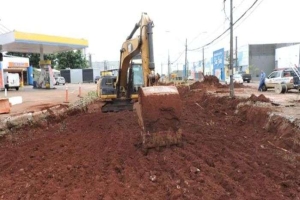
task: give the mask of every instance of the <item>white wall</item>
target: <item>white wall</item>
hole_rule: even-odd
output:
[[[296,45],[295,45],[279,48],[275,50],[275,62],[277,62],[278,69],[279,68],[283,68],[290,67],[296,65],[298,66],[299,64],[300,45],[300,44]]]
[[[82,69],[74,69],[70,70],[71,79],[71,83],[81,83],[83,82],[82,73]]]

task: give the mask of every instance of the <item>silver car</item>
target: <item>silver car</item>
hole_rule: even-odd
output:
[[[59,85],[61,85],[59,84],[65,85],[66,81],[65,83],[65,78],[63,77],[56,77],[55,79],[56,83],[54,84]]]

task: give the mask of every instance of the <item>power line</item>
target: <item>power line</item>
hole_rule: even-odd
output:
[[[171,62],[171,64],[173,64],[177,62],[183,54],[185,51],[184,49],[180,54],[175,60],[176,61]]]
[[[192,41],[188,43],[190,44],[187,45],[189,45],[196,39],[201,35],[208,32],[205,31],[200,33],[196,36],[196,37],[191,40]]]
[[[243,0],[235,7],[234,8],[235,10],[234,11],[243,4],[245,0]]]
[[[187,50],[190,51],[199,51],[203,49],[203,48],[206,49],[209,45],[213,43],[220,38],[225,35],[226,37],[229,33],[230,27],[229,27],[221,34],[210,42],[200,47],[193,49]],[[258,1],[259,0],[255,0],[255,1],[239,18],[232,24],[234,25],[242,19],[248,12],[250,10],[255,6]],[[181,57],[185,51],[184,49],[177,58],[172,62],[170,63],[172,64],[176,63]],[[255,9],[250,12],[250,15],[246,16],[246,18],[244,18],[242,22],[244,22],[255,10],[263,1],[264,0],[261,0]],[[226,20],[214,31],[213,31],[212,35],[214,33],[222,27],[220,26],[223,26]],[[241,23],[234,27],[235,30],[239,25],[240,27]],[[239,7],[244,1],[244,0],[238,5]],[[227,0],[224,0],[224,4],[225,2]],[[201,35],[200,33],[198,36]],[[209,38],[209,37],[210,36],[206,37]],[[195,39],[194,37],[193,41]]]
[[[226,19],[225,19],[223,23],[218,26],[215,30],[211,32],[209,36],[206,37],[202,40],[205,41],[209,39],[207,38],[209,38],[213,35],[221,28],[225,25]]]
[[[198,50],[202,48],[211,44],[217,40],[230,30],[230,27],[228,28],[221,34],[210,42],[202,46],[197,48],[191,49],[188,51],[193,51]],[[247,14],[249,10],[251,10],[258,1],[259,0],[255,0],[253,4],[237,19],[233,24],[233,26],[239,21]]]
[[[3,28],[5,30],[8,32],[10,31],[7,27],[2,24],[0,24]]]
[[[242,21],[232,28],[235,30],[247,19],[249,18],[247,17],[251,17],[250,16],[259,6],[264,0],[261,0],[257,5],[250,13],[250,14],[245,17],[245,19],[244,17]],[[216,42],[214,43],[217,44],[223,40],[225,38],[231,33],[229,32],[228,32],[222,36],[223,38],[223,39],[219,40]],[[194,50],[198,52],[202,51],[202,50],[200,47],[198,50]],[[205,49],[205,46],[202,47]]]
[[[240,23],[237,25],[236,25],[235,29],[239,27],[251,14],[255,11],[264,0],[261,0],[255,8],[251,11],[249,15],[244,18],[241,22],[242,23]]]
[[[261,0],[257,5],[250,13],[250,14],[245,17],[245,19],[244,17],[242,21],[232,28],[235,30],[251,15],[259,6],[264,0]],[[227,32],[227,33],[222,36],[224,36],[223,39],[219,40],[216,42],[214,43],[217,44],[220,42],[230,34],[230,32]],[[198,52],[202,51],[202,50],[200,47],[199,49],[194,51]],[[206,47],[204,46],[203,46],[204,48]]]
[[[1,34],[8,32],[10,32],[10,29],[9,29],[1,23],[0,22],[0,26]],[[0,20],[1,22],[1,18]]]
[[[213,31],[209,34],[210,35],[206,37],[202,40],[205,41],[209,39],[207,38],[209,38],[217,32],[218,32],[218,30],[222,28],[225,24],[226,21],[229,20],[229,19],[225,11],[225,4],[226,0],[223,0],[224,5],[224,9],[223,7],[222,12],[223,10],[226,16],[225,19],[222,24],[221,24]],[[243,4],[245,0],[242,0],[235,8],[235,10],[233,10],[233,13]],[[194,38],[188,45],[190,46],[191,45],[193,40],[197,38]],[[251,14],[253,12],[252,10]]]
[[[226,0],[223,0],[223,9],[225,17],[225,21],[228,20],[229,20],[229,18],[226,13],[225,6],[225,4]]]
[[[223,0],[223,9],[222,9],[224,13],[225,17],[225,21],[229,20],[229,16],[228,18],[225,8],[225,4],[226,0]],[[246,0],[242,0],[235,8],[234,6],[233,14],[237,9],[237,8],[241,6],[244,2]]]
[[[211,35],[206,37],[202,40],[205,41],[209,38],[210,38],[210,36],[217,32],[223,25],[224,27],[225,22],[227,21],[228,17],[227,18],[227,19],[226,18],[222,24],[221,24],[213,31],[211,32],[213,33],[209,34]],[[205,31],[204,32],[200,32],[195,38],[193,38],[188,44],[189,47],[193,42],[195,40],[202,34],[204,33],[208,33]],[[225,8],[225,4],[226,0],[223,0],[224,4],[224,9],[223,8],[222,11],[224,10],[224,12],[226,16]]]

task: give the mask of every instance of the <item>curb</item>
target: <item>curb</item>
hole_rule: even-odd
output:
[[[21,115],[7,117],[7,118],[0,122],[0,137],[1,137],[9,133],[11,133],[11,130],[17,128],[21,128],[22,126],[36,124],[50,117],[59,117],[71,111],[78,110],[82,111],[86,110],[87,105],[88,105],[94,102],[97,98],[98,97],[85,97],[78,100],[71,104],[67,105],[60,104],[37,112],[20,114]]]

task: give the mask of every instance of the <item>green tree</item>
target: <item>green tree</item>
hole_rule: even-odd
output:
[[[80,50],[77,50],[73,51],[69,51],[60,53],[52,54],[45,54],[44,56],[44,60],[51,60],[52,67],[56,66],[60,69],[64,69],[69,68],[74,69],[78,68],[81,69],[86,68],[88,67],[86,58],[82,55],[82,51]],[[36,68],[39,68],[40,54],[32,53],[9,52],[8,52],[7,55],[17,56],[21,57],[25,57],[29,58],[30,64],[32,66]]]
[[[56,55],[58,67],[60,69],[64,69],[68,68],[73,69],[81,69],[86,68],[88,67],[86,58],[82,55],[82,51],[81,50],[77,50],[75,51],[71,51],[59,53]]]

